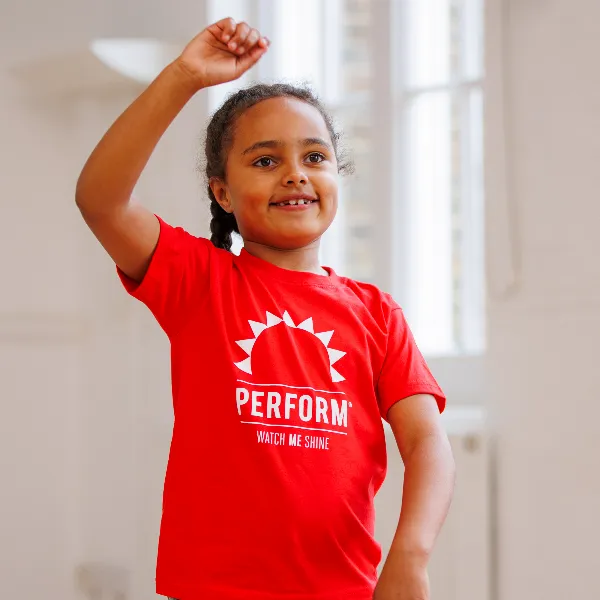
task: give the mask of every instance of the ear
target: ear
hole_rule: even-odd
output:
[[[226,183],[220,178],[216,177],[211,177],[209,181],[209,185],[214,195],[216,200],[223,209],[228,213],[233,213],[233,208],[231,204],[231,201]]]

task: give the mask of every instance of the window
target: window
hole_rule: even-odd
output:
[[[356,173],[342,181],[339,218],[323,240],[323,261],[345,275],[373,283],[392,293],[404,308],[420,348],[427,356],[449,356],[480,353],[484,346],[483,221],[483,109],[483,0],[233,0],[214,2],[209,15],[214,21],[226,14],[255,23],[273,42],[271,51],[250,76],[260,79],[310,83],[337,119],[356,165]],[[229,89],[224,86],[212,92],[214,108]]]
[[[483,134],[483,0],[406,0],[393,5],[397,7],[395,18],[403,42],[394,54],[403,58],[396,65],[394,99],[400,119],[395,123],[397,139],[404,144],[402,179],[399,195],[405,202],[407,244],[403,264],[408,273],[404,288],[396,291],[403,294],[413,329],[424,351],[435,354],[478,353],[484,346],[483,301]]]

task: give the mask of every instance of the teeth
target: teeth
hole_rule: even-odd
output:
[[[306,205],[310,204],[314,202],[313,200],[307,200],[302,199],[298,200],[292,200],[284,202],[278,203],[275,205],[277,206],[298,205]]]

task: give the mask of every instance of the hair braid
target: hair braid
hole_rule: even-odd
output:
[[[208,191],[211,202],[210,208],[212,217],[210,225],[211,235],[210,240],[215,247],[230,251],[232,246],[232,232],[239,233],[237,222],[234,215],[225,211],[216,200],[212,191],[209,185]]]

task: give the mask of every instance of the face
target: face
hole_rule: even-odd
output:
[[[262,101],[244,112],[236,121],[233,142],[227,157],[225,181],[211,180],[211,187],[219,204],[228,212],[234,212],[243,239],[279,249],[296,249],[315,244],[330,225],[337,211],[338,167],[330,135],[322,116],[316,108],[298,99],[284,97]]]

